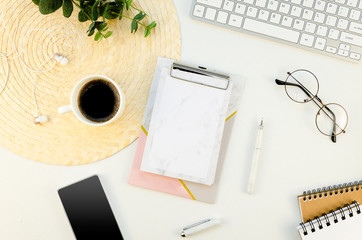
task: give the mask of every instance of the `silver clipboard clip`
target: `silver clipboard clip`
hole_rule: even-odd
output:
[[[215,72],[209,71],[205,68],[201,67],[196,68],[190,66],[177,63],[173,63],[170,69],[170,76],[177,79],[189,82],[219,89],[223,90],[227,90],[229,86],[230,78],[230,76],[223,74]],[[221,87],[212,85],[205,83],[198,82],[178,77],[173,74],[174,69],[175,70],[179,70],[180,71],[198,75],[210,77],[225,81],[226,84],[225,87]]]

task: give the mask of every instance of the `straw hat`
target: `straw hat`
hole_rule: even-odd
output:
[[[0,24],[0,53],[9,55],[9,81],[0,96],[0,145],[26,158],[46,163],[64,165],[75,165],[88,163],[103,159],[123,149],[135,140],[138,136],[158,55],[178,60],[181,43],[176,11],[171,0],[138,0],[133,2],[137,7],[144,10],[149,16],[147,21],[157,21],[157,26],[145,40],[141,27],[136,34],[130,34],[130,23],[127,19],[111,21],[109,27],[114,31],[111,37],[98,43],[86,36],[89,23],[79,23],[76,11],[70,19],[63,18],[61,10],[46,16],[40,14],[36,5],[32,1],[4,0],[0,2],[0,9],[4,9],[4,21],[11,37],[15,33],[17,26],[16,15],[20,21],[13,45],[4,27]],[[71,113],[61,115],[57,113],[57,107],[68,105],[72,88],[81,78],[92,74],[105,75],[116,81],[125,92],[127,103],[125,111],[119,119],[108,125],[99,127],[89,126],[80,121]],[[64,66],[57,64],[50,71],[38,74],[36,82],[36,97],[39,107],[39,113],[48,116],[50,121],[41,125],[35,125],[33,121],[35,110],[33,95],[33,80],[36,74],[27,68],[39,69],[43,62],[57,52],[69,58],[69,63]],[[7,68],[5,59],[0,56],[0,89],[4,86]],[[25,64],[17,56],[13,46],[15,45]],[[41,69],[52,68],[52,62],[48,62]]]

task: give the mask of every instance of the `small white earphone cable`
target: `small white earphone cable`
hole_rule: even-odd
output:
[[[13,37],[11,37],[10,33],[7,27],[4,23],[4,18],[5,14],[4,13],[5,9],[10,7],[13,5],[6,5],[1,11],[1,23],[5,30],[7,34],[8,38],[12,44],[12,48],[10,53],[6,54],[0,52],[0,58],[4,58],[7,66],[6,76],[3,88],[0,91],[0,95],[4,91],[9,80],[10,71],[9,64],[9,60],[13,60],[18,58],[25,67],[30,71],[35,73],[35,77],[33,79],[33,87],[32,89],[33,93],[33,97],[35,108],[35,112],[34,123],[39,124],[47,122],[48,120],[47,116],[39,115],[39,109],[37,100],[36,95],[36,81],[39,73],[44,73],[49,71],[53,69],[58,61],[62,65],[66,65],[68,62],[67,58],[57,53],[54,54],[54,56],[50,57],[41,64],[38,69],[34,69],[27,65],[21,56],[24,53],[25,43],[28,37],[32,32],[37,31],[43,31],[50,35],[52,43],[56,53],[58,49],[55,41],[52,34],[50,30],[39,28],[31,29],[27,31],[22,41],[21,49],[20,50],[20,54],[15,44],[15,38],[18,30],[19,24],[19,19],[17,14],[15,14],[16,18],[16,25]],[[53,64],[47,69],[41,70],[50,60],[54,60],[54,64]],[[8,57],[13,53],[14,49],[16,53],[16,57]]]

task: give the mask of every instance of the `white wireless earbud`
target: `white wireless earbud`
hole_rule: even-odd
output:
[[[37,124],[42,124],[47,122],[48,121],[48,117],[44,115],[40,115],[42,116],[38,116],[34,117],[34,123]]]
[[[57,53],[54,54],[54,59],[59,63],[62,65],[66,65],[68,63],[68,59],[65,57]]]

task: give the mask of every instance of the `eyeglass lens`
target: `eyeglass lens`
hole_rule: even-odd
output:
[[[346,111],[341,105],[333,103],[332,103],[324,105],[321,109],[320,107],[319,111],[318,111],[315,119],[316,125],[319,131],[325,135],[329,136],[334,135],[338,135],[344,132],[346,127],[348,123],[348,116]]]
[[[315,75],[309,71],[307,70],[296,70],[295,72],[289,73],[287,79],[286,78],[285,90],[288,96],[294,101],[301,103],[309,102],[310,101],[318,94],[319,88],[319,84],[317,79]]]

